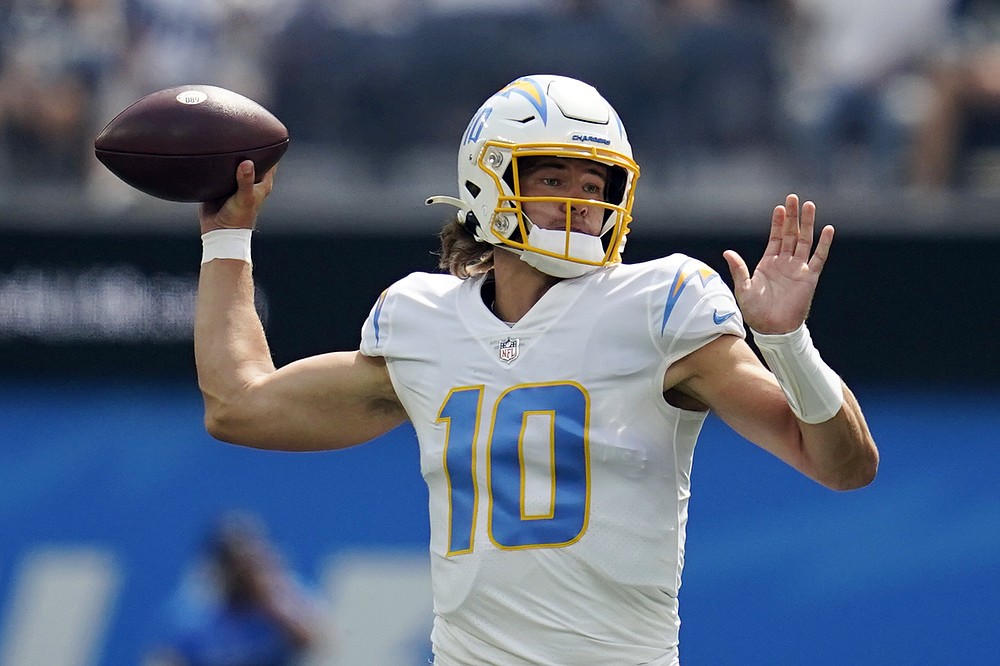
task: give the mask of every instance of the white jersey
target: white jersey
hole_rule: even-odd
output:
[[[742,318],[733,295],[718,274],[704,264],[681,254],[650,262],[610,267],[555,284],[521,320],[511,327],[496,318],[482,299],[483,276],[462,280],[448,275],[415,273],[385,290],[363,326],[361,352],[385,357],[391,381],[418,435],[422,475],[428,484],[435,621],[432,637],[436,663],[442,666],[672,664],[676,661],[679,624],[677,596],[680,587],[693,449],[706,413],[680,410],[664,401],[662,383],[667,366],[721,335],[744,335]]]

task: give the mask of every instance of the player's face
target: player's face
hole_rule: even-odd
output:
[[[607,181],[607,166],[586,159],[547,157],[525,159],[520,171],[520,195],[527,197],[556,197],[604,201]],[[598,236],[603,225],[605,208],[580,202],[552,201],[528,201],[523,203],[524,212],[533,223],[544,229],[565,229],[567,222],[567,206],[569,206],[569,218],[572,231]]]

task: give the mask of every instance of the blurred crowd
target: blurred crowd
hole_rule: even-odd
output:
[[[369,178],[391,180],[421,152],[451,152],[477,105],[503,84],[523,73],[562,73],[595,84],[624,116],[640,164],[681,184],[703,170],[738,163],[783,170],[801,183],[937,190],[993,186],[1000,162],[1000,0],[394,0],[5,0],[0,6],[0,191],[33,182],[58,183],[90,192],[95,197],[109,196],[110,177],[91,155],[93,138],[118,111],[149,92],[184,83],[207,83],[235,90],[264,104],[286,123],[295,143],[341,157]]]

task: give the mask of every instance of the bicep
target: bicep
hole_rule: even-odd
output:
[[[405,420],[406,416],[394,393],[384,359],[366,356],[355,351],[322,354],[297,361],[271,372],[261,374],[248,382],[209,428],[213,436],[235,443],[258,448],[290,450],[317,450],[343,448],[368,441],[394,428]]]
[[[668,369],[664,386],[688,395],[704,404],[740,435],[768,451],[800,471],[804,469],[801,431],[782,391],[775,378],[760,361],[745,341],[733,335],[723,335],[680,360]]]

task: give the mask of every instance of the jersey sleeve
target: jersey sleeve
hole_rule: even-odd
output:
[[[666,259],[668,270],[661,288],[657,290],[651,305],[653,331],[665,356],[672,362],[687,355],[722,335],[735,335],[741,338],[746,336],[742,315],[738,307],[734,294],[719,274],[701,261],[682,255],[674,255]]]
[[[387,304],[390,299],[391,287],[384,290],[373,305],[369,314],[362,326],[360,352],[367,356],[385,356],[389,333],[389,312],[391,305],[387,308]]]
[[[395,282],[382,292],[373,305],[367,318],[362,326],[360,352],[368,356],[395,357],[399,355],[408,356],[427,339],[428,316],[435,311],[440,299],[461,281],[449,275],[414,272]]]

